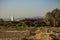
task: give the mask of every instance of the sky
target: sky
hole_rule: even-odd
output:
[[[60,0],[0,0],[0,18],[10,18],[12,16],[16,17],[15,18],[28,17],[32,17],[41,16],[45,16],[46,12],[51,11],[56,8],[60,9]]]

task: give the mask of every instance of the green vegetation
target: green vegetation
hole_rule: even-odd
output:
[[[57,8],[51,11],[52,12],[47,12],[44,18],[40,20],[33,21],[29,20],[31,21],[24,20],[26,21],[5,21],[2,19],[0,19],[0,26],[2,26],[6,28],[12,27],[13,28],[26,27],[37,27],[48,26],[55,27],[59,27],[60,25],[60,9]]]
[[[51,12],[47,12],[46,15],[47,21],[46,19],[47,23],[48,24],[51,26],[55,26],[53,27],[60,26],[60,9],[56,9],[58,8],[55,9]]]

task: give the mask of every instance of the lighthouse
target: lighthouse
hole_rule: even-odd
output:
[[[14,16],[11,16],[11,21],[14,21]]]

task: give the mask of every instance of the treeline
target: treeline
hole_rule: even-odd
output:
[[[7,28],[11,27],[15,28],[24,27],[42,27],[46,26],[55,27],[60,27],[60,9],[57,8],[51,11],[52,12],[47,12],[44,18],[34,19],[26,19],[18,21],[5,21],[2,19],[0,19],[0,26],[6,27]]]
[[[26,19],[18,21],[3,21],[1,18],[0,21],[0,27],[8,28],[12,27],[10,28],[14,28],[25,27],[39,27],[46,26],[46,24],[43,19],[39,20],[41,19],[36,20],[28,19]]]

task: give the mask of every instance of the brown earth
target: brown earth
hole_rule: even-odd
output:
[[[60,40],[60,27],[42,27],[38,28],[40,27],[34,28],[35,27],[30,27],[28,28],[20,28],[20,30],[7,30],[9,29],[4,30],[0,30],[0,40]]]

